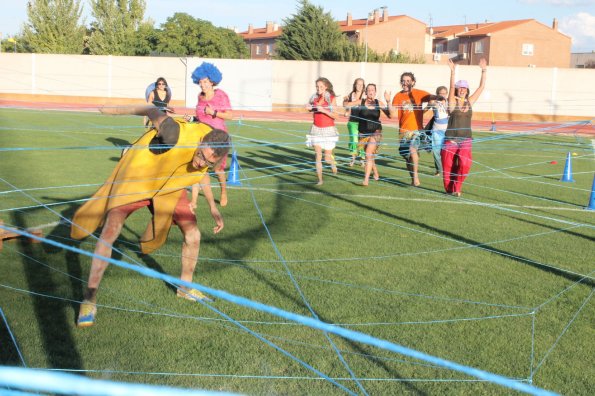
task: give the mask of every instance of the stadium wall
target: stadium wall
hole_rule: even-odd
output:
[[[433,93],[437,86],[449,84],[449,68],[443,65],[417,64],[390,64],[265,60],[210,59],[196,58],[99,56],[1,53],[0,61],[3,77],[0,86],[0,101],[6,101],[62,103],[74,106],[143,103],[146,86],[160,76],[165,77],[173,92],[173,105],[191,107],[195,105],[199,87],[190,80],[191,71],[203,61],[214,62],[221,70],[224,77],[220,87],[229,94],[234,109],[258,111],[305,111],[304,106],[314,91],[314,82],[320,75],[329,78],[333,83],[338,97],[348,93],[355,78],[360,76],[376,84],[381,98],[385,90],[394,94],[400,89],[399,78],[403,71],[413,71],[418,82],[416,87]],[[476,119],[520,121],[560,121],[592,119],[595,115],[595,70],[581,69],[489,67],[486,88],[474,109]],[[467,79],[472,88],[479,84],[480,72],[478,66],[458,66],[456,79]]]

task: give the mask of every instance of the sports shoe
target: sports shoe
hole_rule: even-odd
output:
[[[177,291],[177,296],[191,301],[196,301],[213,302],[214,300],[196,289],[186,289],[178,288]]]
[[[82,328],[92,326],[94,323],[97,310],[96,304],[92,302],[87,300],[83,300],[80,307],[79,314],[77,322],[77,327]]]

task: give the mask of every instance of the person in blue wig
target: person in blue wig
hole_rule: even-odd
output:
[[[233,119],[233,114],[229,98],[223,90],[214,88],[222,81],[222,74],[218,68],[213,64],[208,62],[204,62],[193,71],[191,76],[194,83],[200,86],[201,91],[198,97],[194,119],[210,126],[214,129],[220,129],[227,132],[227,127],[225,121]],[[225,157],[219,167],[215,169],[221,189],[221,193],[219,202],[221,206],[226,206],[228,202],[225,173],[226,161]],[[199,185],[194,185],[192,193],[192,203],[196,208],[196,203],[199,191]],[[205,179],[206,184],[210,181]]]

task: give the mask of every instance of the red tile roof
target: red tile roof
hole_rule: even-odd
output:
[[[491,24],[483,27],[458,34],[459,37],[478,36],[483,35],[487,35],[496,32],[511,28],[528,22],[535,21],[534,19],[525,19],[523,20],[516,20],[499,22]]]
[[[254,28],[252,34],[249,34],[248,31],[238,33],[244,38],[242,39],[258,39],[275,38],[281,35],[282,33],[282,27],[279,26],[277,30],[269,33],[266,32],[266,27],[264,28]]]
[[[352,25],[350,26],[347,25],[347,20],[338,21],[339,27],[342,32],[347,32],[354,31],[362,29],[366,27],[366,18],[361,19],[352,19]],[[401,19],[407,18],[414,19],[405,15],[389,16],[387,21],[382,22],[382,15],[380,15],[379,21],[376,25],[373,19],[368,20],[368,28],[386,23],[394,22]]]
[[[477,23],[461,25],[456,25],[436,26],[432,27],[433,31],[432,37],[436,38],[444,38],[457,35],[465,32],[465,27],[469,31],[488,26],[495,23],[489,23]]]
[[[277,30],[266,34],[266,27],[262,28],[254,28],[252,34],[248,34],[248,31],[238,33],[245,39],[257,39],[276,38],[282,34],[282,28],[280,25]],[[347,24],[347,20],[337,21],[339,27],[342,32],[353,32],[357,30],[364,29],[366,25],[366,18],[361,19],[352,19],[352,25],[348,26]],[[415,19],[406,15],[390,16],[388,17],[388,21],[382,22],[382,15],[380,15],[378,24],[374,24],[372,18],[368,22],[368,28],[386,23],[394,22],[404,18]],[[424,23],[419,21],[417,22]]]

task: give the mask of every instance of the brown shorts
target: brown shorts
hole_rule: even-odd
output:
[[[178,224],[186,222],[191,222],[196,223],[196,216],[190,211],[190,203],[186,191],[184,191],[177,203],[173,215],[173,219],[174,223]],[[152,204],[152,200],[142,200],[111,209],[112,211],[116,211],[123,214],[127,217],[137,210],[144,207],[148,207],[153,214]]]

